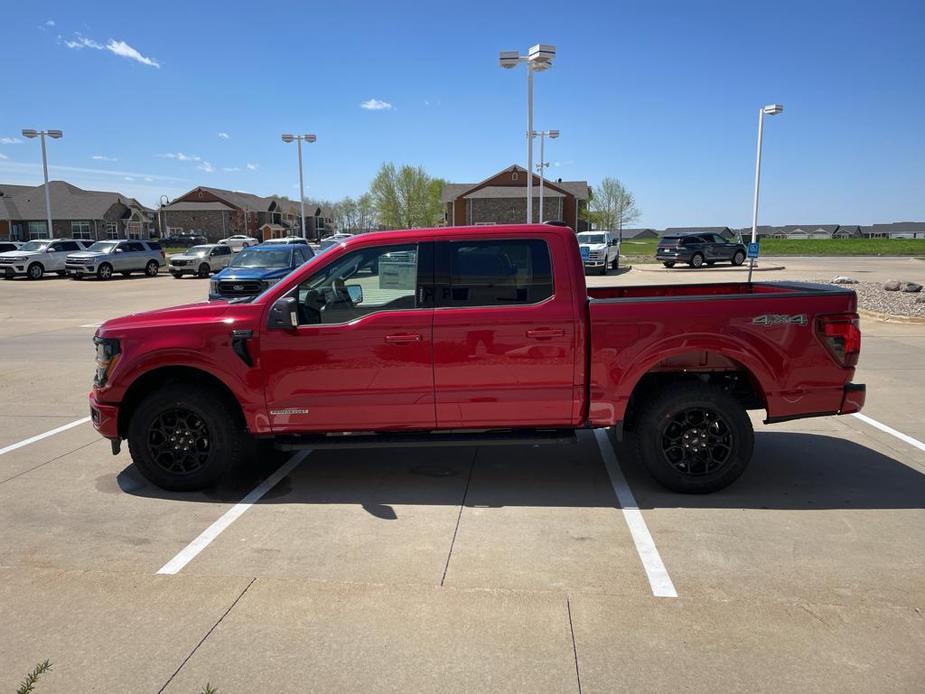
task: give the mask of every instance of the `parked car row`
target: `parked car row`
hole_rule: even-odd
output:
[[[136,272],[142,272],[148,276],[156,276],[160,268],[166,264],[165,254],[158,242],[137,240],[110,240],[93,242],[75,239],[39,239],[24,243],[14,250],[0,252],[0,273],[8,279],[18,276],[25,276],[32,280],[41,279],[47,272],[79,279],[90,275],[106,281],[116,272],[126,276]]]

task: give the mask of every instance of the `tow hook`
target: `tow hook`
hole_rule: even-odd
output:
[[[253,360],[247,348],[247,343],[253,336],[253,331],[248,329],[234,329],[232,333],[231,345],[233,350],[249,368],[253,366]]]

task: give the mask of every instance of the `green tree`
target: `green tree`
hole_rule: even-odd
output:
[[[599,186],[593,189],[585,217],[589,221],[597,228],[607,230],[618,231],[622,242],[622,229],[640,218],[641,212],[637,206],[633,195],[617,178],[603,178]]]
[[[430,177],[421,166],[404,165],[397,167],[391,162],[382,165],[371,183],[369,194],[371,203],[379,223],[387,228],[408,228],[433,226],[439,223],[443,217],[441,194],[446,181]]]

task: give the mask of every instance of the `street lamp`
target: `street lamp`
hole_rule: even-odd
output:
[[[535,131],[531,133],[532,137],[539,137],[541,142],[540,153],[540,161],[536,168],[540,174],[539,216],[539,221],[542,222],[544,214],[544,169],[550,165],[545,161],[544,154],[544,142],[546,137],[553,139],[557,139],[560,134],[560,130],[548,130],[544,131]]]
[[[527,127],[526,131],[527,147],[527,223],[532,223],[532,213],[533,201],[532,197],[533,167],[532,155],[533,113],[533,73],[549,69],[556,54],[556,50],[554,46],[546,44],[537,44],[530,47],[526,56],[522,56],[516,51],[500,51],[499,56],[499,65],[505,69],[513,69],[521,62],[526,63],[528,72],[527,111]]]
[[[755,245],[757,234],[759,191],[761,161],[762,151],[763,125],[765,115],[776,115],[783,112],[783,106],[779,104],[769,104],[759,109],[758,130],[756,162],[753,207],[753,218],[751,238],[751,243]],[[751,283],[752,279],[752,274],[755,263],[755,257],[750,258],[749,267],[748,282]]]
[[[298,146],[299,180],[300,187],[301,225],[302,234],[303,238],[307,238],[307,234],[305,221],[304,198],[304,193],[302,163],[302,142],[315,143],[317,138],[315,134],[296,135],[288,134],[283,134],[281,138],[283,142],[288,143],[297,142]]]
[[[163,221],[163,226],[161,231],[161,235],[162,239],[168,237],[168,230],[166,222],[166,206],[169,205],[169,198],[165,195],[160,195],[160,203]]]
[[[60,139],[64,133],[60,130],[45,130],[37,131],[33,129],[24,129],[20,132],[25,138],[32,139],[40,136],[42,153],[45,189],[46,212],[48,229],[48,238],[53,238],[53,232],[49,185],[47,159],[45,140],[46,136],[56,139]]]

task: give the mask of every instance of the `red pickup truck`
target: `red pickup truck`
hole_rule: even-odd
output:
[[[358,235],[328,250],[259,295],[170,308],[109,320],[96,333],[97,370],[90,403],[93,424],[117,451],[126,438],[135,464],[148,481],[173,491],[205,488],[262,448],[253,442],[267,439],[277,449],[470,444],[569,443],[582,428],[615,427],[618,438],[631,431],[636,454],[656,479],[677,492],[710,492],[728,485],[742,473],[752,456],[753,430],[746,410],[765,409],[767,422],[858,412],[864,403],[865,387],[851,383],[861,346],[855,295],[851,290],[806,284],[729,282],[713,284],[587,288],[575,233],[549,224],[400,231]]]

